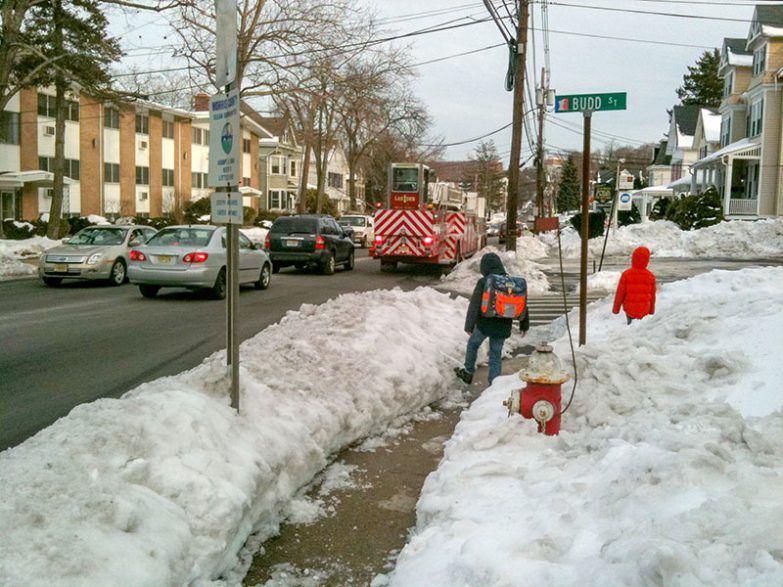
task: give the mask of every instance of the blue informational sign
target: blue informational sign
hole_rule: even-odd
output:
[[[226,94],[215,94],[210,99],[210,126],[208,187],[226,187],[239,185],[240,179],[240,153],[239,148],[241,144],[240,107],[239,90],[233,90]]]

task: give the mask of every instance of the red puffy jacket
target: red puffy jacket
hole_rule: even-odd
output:
[[[613,313],[617,315],[622,307],[627,315],[636,319],[640,319],[649,314],[654,314],[655,310],[656,288],[656,282],[654,274],[647,269],[650,257],[650,252],[648,248],[643,246],[635,249],[632,255],[632,267],[622,273],[614,300]]]

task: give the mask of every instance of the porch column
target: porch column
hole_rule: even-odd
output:
[[[725,165],[726,169],[726,174],[723,187],[724,191],[723,197],[724,203],[724,216],[729,214],[731,194],[733,170],[733,159],[730,155],[727,156]]]

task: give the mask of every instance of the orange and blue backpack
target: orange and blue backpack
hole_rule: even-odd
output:
[[[491,274],[485,277],[484,289],[481,301],[481,315],[491,318],[498,318],[517,319],[523,314],[526,304],[527,285],[525,278],[498,274]]]

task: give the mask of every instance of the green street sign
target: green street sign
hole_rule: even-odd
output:
[[[593,111],[620,110],[625,110],[627,94],[623,93],[608,93],[556,96],[555,105],[555,112],[560,113]]]

